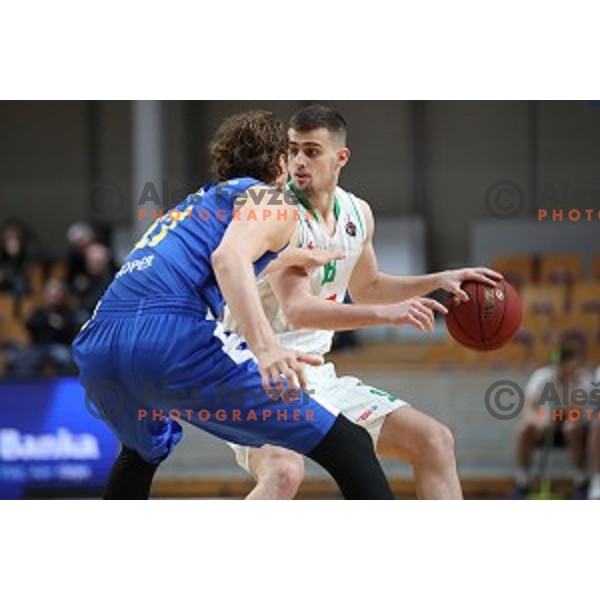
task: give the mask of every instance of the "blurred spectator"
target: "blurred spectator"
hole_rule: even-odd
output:
[[[87,247],[85,251],[85,281],[83,287],[79,291],[80,308],[91,317],[91,315],[98,301],[102,296],[114,277],[115,271],[111,257],[110,250],[102,244],[94,243]]]
[[[29,377],[42,374],[46,366],[51,366],[60,374],[66,374],[74,371],[74,367],[71,357],[70,345],[78,330],[80,324],[74,311],[68,306],[65,287],[60,280],[51,279],[46,283],[44,288],[43,305],[33,312],[26,322],[26,326],[30,333],[32,343],[30,347],[22,348],[14,348],[9,350],[7,358],[9,374],[16,376]]]
[[[21,298],[31,292],[31,284],[29,280],[29,272],[34,259],[33,242],[23,225],[14,220],[7,220],[0,227],[0,291],[9,291],[17,298]]]
[[[597,405],[593,407],[595,410],[589,434],[588,447],[588,457],[591,476],[590,486],[589,486],[587,499],[600,500],[600,411]],[[600,382],[600,365],[596,370],[594,377],[592,378],[592,382]]]
[[[67,261],[67,266],[68,270],[67,279],[69,286],[73,291],[77,292],[85,286],[86,273],[85,256],[85,251],[95,240],[95,235],[91,227],[85,223],[77,222],[70,226],[67,232],[67,238],[70,248]]]
[[[563,415],[567,415],[569,408],[576,408],[571,402],[571,395],[575,389],[587,390],[589,386],[589,373],[587,377],[582,363],[581,354],[577,347],[564,345],[559,348],[556,362],[533,371],[525,390],[525,404],[521,414],[517,435],[517,462],[516,487],[511,496],[515,499],[525,498],[530,491],[532,480],[532,459],[535,448],[551,437],[557,445],[563,440],[569,449],[575,469],[574,475],[575,497],[585,494],[587,479],[585,469],[586,452],[585,448],[587,423],[583,418],[578,421],[566,419],[555,419],[552,411],[562,409]]]

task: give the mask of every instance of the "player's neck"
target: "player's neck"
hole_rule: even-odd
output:
[[[331,189],[327,188],[318,190],[312,190],[305,196],[313,209],[322,217],[324,221],[328,221],[332,216],[334,211],[335,189],[335,185]]]
[[[335,231],[338,216],[337,212],[340,208],[336,206],[335,192],[336,188],[335,184],[331,189],[311,190],[301,191],[291,182],[290,187],[297,195],[303,205],[314,214],[317,220],[325,229],[328,235],[332,235]]]

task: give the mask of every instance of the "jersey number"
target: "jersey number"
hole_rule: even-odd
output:
[[[134,245],[134,250],[140,249],[148,246],[151,247],[155,247],[165,238],[169,231],[171,231],[176,228],[181,221],[188,218],[193,210],[193,207],[189,207],[179,214],[178,218],[174,219],[168,214],[152,223],[135,246]]]
[[[324,275],[322,280],[321,285],[328,283],[334,282],[337,272],[337,268],[336,261],[332,261],[325,264],[324,267]]]

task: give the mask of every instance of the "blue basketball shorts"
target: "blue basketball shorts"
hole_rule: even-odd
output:
[[[93,415],[105,421],[123,445],[135,450],[148,462],[160,462],[168,456],[183,435],[180,422],[184,420],[218,437],[238,444],[256,447],[269,444],[285,447],[303,454],[309,453],[332,427],[339,411],[316,400],[304,391],[299,397],[274,400],[265,392],[254,356],[240,336],[225,331],[220,323],[207,317],[208,311],[197,299],[186,297],[101,302],[93,317],[84,326],[73,343],[73,355],[80,372],[80,380],[86,391],[86,404]]]

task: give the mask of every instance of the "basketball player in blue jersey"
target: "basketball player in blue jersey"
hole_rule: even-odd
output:
[[[163,218],[155,222],[134,248],[97,306],[92,318],[83,326],[72,347],[87,399],[124,445],[112,469],[105,495],[109,499],[147,498],[156,466],[169,455],[183,434],[178,417],[221,438],[244,446],[278,445],[311,457],[332,475],[346,498],[393,498],[367,432],[304,393],[292,395],[304,382],[301,363],[316,365],[322,361],[301,352],[286,350],[278,343],[262,308],[255,279],[271,262],[274,269],[279,252],[286,247],[297,224],[294,209],[272,186],[286,179],[287,136],[283,125],[269,112],[255,111],[228,118],[219,128],[210,146],[213,168],[220,183],[204,187]],[[226,300],[244,338],[226,332],[218,320]],[[293,417],[279,418],[292,402]],[[273,203],[247,201],[268,197]]]

